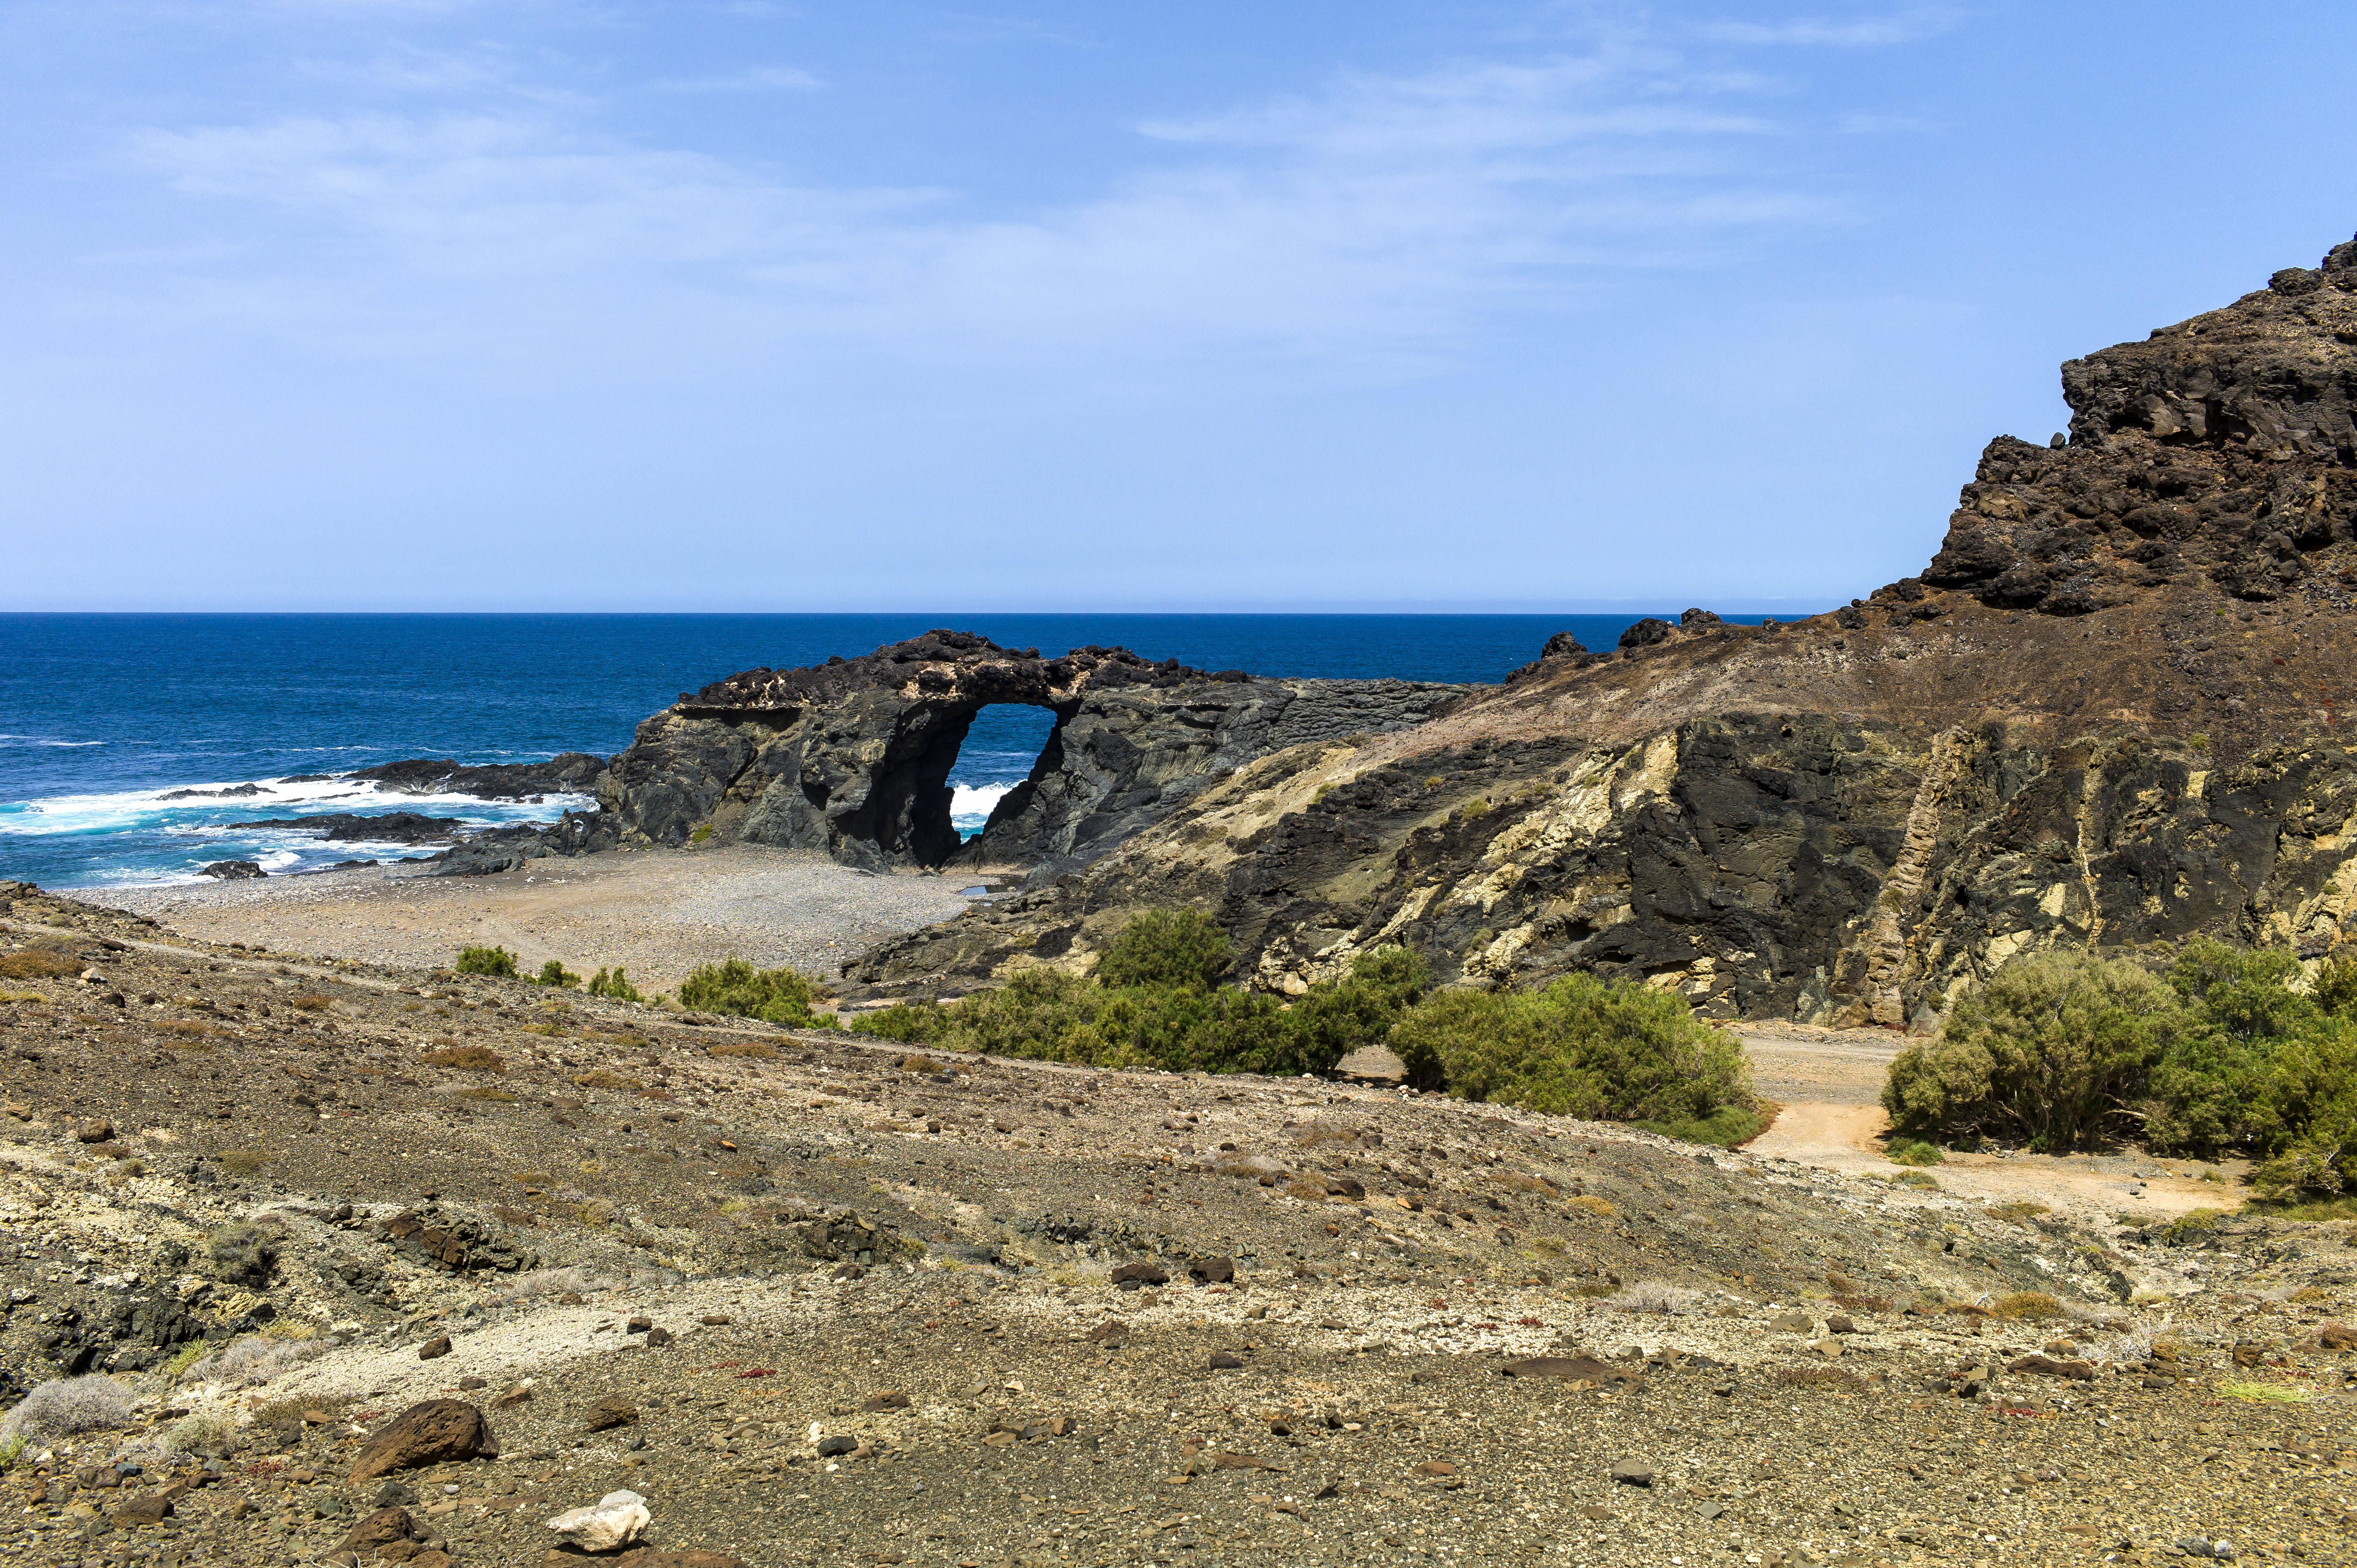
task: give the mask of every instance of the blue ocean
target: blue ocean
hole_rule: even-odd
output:
[[[1609,647],[1636,616],[903,614],[823,615],[0,615],[0,876],[70,889],[195,881],[209,862],[252,859],[274,875],[425,853],[399,843],[328,843],[297,832],[242,828],[236,822],[337,812],[417,811],[478,824],[554,818],[587,799],[552,795],[533,803],[388,794],[338,775],[394,759],[443,757],[467,763],[518,762],[576,750],[608,755],[628,746],[637,722],[707,682],[752,666],[789,668],[860,653],[939,626],[976,631],[1009,647],[1126,646],[1148,657],[1261,674],[1495,682],[1565,628],[1592,648]],[[1043,710],[1000,705],[978,716],[953,772],[953,821],[968,835],[979,830],[996,799],[1028,774],[1052,721]],[[164,796],[248,784],[258,792],[228,800]]]

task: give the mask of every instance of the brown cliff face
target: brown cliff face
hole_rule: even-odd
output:
[[[1031,961],[1079,965],[1136,908],[1179,902],[1212,909],[1238,939],[1256,983],[1296,991],[1383,941],[1416,947],[1444,979],[1519,983],[1580,968],[1675,988],[1712,1012],[1846,1022],[1925,1023],[2005,959],[2029,947],[2177,940],[2199,930],[2322,951],[2357,926],[2357,767],[2340,734],[2357,695],[2357,242],[2227,307],[2064,367],[2073,433],[2064,446],[1992,441],[1930,568],[1840,610],[1783,626],[1731,627],[1702,613],[1638,627],[1609,654],[1550,648],[1507,683],[1413,729],[1276,757],[1202,795],[1066,884],[886,946],[850,972],[886,992],[967,984]]]

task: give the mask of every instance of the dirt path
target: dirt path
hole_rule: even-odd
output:
[[[1905,1045],[1900,1036],[1881,1031],[1828,1031],[1771,1026],[1741,1030],[1760,1091],[1784,1107],[1772,1128],[1746,1147],[1750,1155],[1854,1175],[1893,1176],[1904,1169],[1885,1158],[1882,1144],[1890,1123],[1878,1100],[1889,1065]],[[2243,1200],[2240,1165],[2158,1159],[2136,1153],[2105,1155],[1983,1155],[1951,1152],[1932,1174],[1944,1191],[1984,1204],[2034,1202],[2085,1218],[2106,1219],[2118,1215],[2172,1217],[2198,1208],[2234,1209]]]

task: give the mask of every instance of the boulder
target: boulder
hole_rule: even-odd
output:
[[[573,1509],[544,1521],[546,1527],[586,1552],[604,1552],[630,1545],[652,1520],[643,1496],[627,1489],[607,1493],[598,1502]]]
[[[370,1436],[353,1461],[350,1478],[357,1484],[399,1470],[471,1458],[498,1450],[482,1412],[468,1402],[446,1398],[426,1401],[410,1406]]]

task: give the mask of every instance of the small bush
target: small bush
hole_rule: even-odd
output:
[[[2221,1210],[2204,1208],[2198,1208],[2185,1212],[2163,1229],[2161,1239],[2166,1243],[2178,1246],[2197,1245],[2213,1236],[2224,1218]]]
[[[633,1093],[642,1091],[646,1086],[641,1080],[599,1068],[574,1076],[572,1081],[576,1087]]]
[[[2066,1152],[2120,1132],[2152,1066],[2168,1048],[2179,1026],[2177,999],[2169,985],[2131,962],[2056,950],[2023,956],[2002,968],[1981,992],[1958,1003],[1940,1040],[1909,1045],[1889,1069],[1882,1101],[1902,1133],[1955,1137],[1994,1133],[2019,1137],[2042,1152]]]
[[[1488,814],[1492,809],[1490,801],[1485,799],[1476,798],[1466,802],[1461,812],[1463,819],[1469,822],[1478,821]]]
[[[1870,1385],[1868,1380],[1846,1369],[1823,1366],[1780,1367],[1770,1373],[1771,1381],[1781,1388],[1808,1388],[1853,1392],[1863,1391]]]
[[[271,1339],[257,1333],[239,1337],[217,1354],[196,1363],[187,1370],[189,1378],[232,1387],[245,1387],[263,1383],[277,1374],[323,1353],[331,1342],[323,1338],[300,1343]]]
[[[818,1023],[811,1005],[816,992],[808,979],[789,968],[758,971],[747,961],[732,956],[719,964],[700,966],[679,986],[678,1000],[685,1008],[757,1018],[787,1027],[810,1028]]]
[[[461,950],[453,967],[457,973],[516,978],[519,974],[517,955],[500,946],[469,946]]]
[[[601,967],[591,979],[587,988],[589,995],[635,1003],[645,1000],[640,992],[627,981],[626,972],[623,967],[618,966],[609,971]]]
[[[165,1446],[173,1452],[214,1458],[224,1457],[235,1450],[234,1431],[227,1422],[210,1415],[188,1415],[175,1424],[164,1439]]]
[[[2250,1402],[2302,1404],[2311,1402],[2313,1395],[2309,1390],[2290,1385],[2234,1380],[2226,1380],[2217,1384],[2218,1391],[2223,1397]]]
[[[903,1003],[853,1015],[847,1025],[850,1031],[904,1044],[930,1043],[939,1038],[947,1027],[943,1009],[931,1002]]]
[[[271,1162],[272,1157],[264,1151],[258,1149],[227,1151],[215,1156],[216,1163],[238,1176],[250,1178],[259,1175]]]
[[[292,999],[289,1005],[296,1009],[306,1012],[326,1012],[333,1010],[334,998],[324,994],[313,993],[302,994]]]
[[[700,844],[713,838],[714,829],[710,823],[703,823],[695,826],[689,833],[690,843]]]
[[[499,1103],[518,1103],[521,1097],[513,1091],[499,1085],[490,1084],[472,1086],[457,1091],[458,1097],[479,1101]]]
[[[1990,1302],[1990,1310],[1997,1316],[2008,1319],[2038,1321],[2055,1319],[2068,1316],[2061,1305],[2051,1295],[2041,1292],[2025,1291],[2007,1294]]]
[[[1706,1118],[1668,1121],[1637,1120],[1629,1123],[1632,1128],[1688,1143],[1731,1148],[1758,1137],[1767,1125],[1766,1118],[1755,1111],[1732,1105],[1722,1105]]]
[[[1908,1170],[1895,1175],[1889,1178],[1894,1185],[1912,1188],[1937,1190],[1940,1186],[1938,1180],[1927,1172],[1920,1170]]]
[[[1207,914],[1196,909],[1144,912],[1128,922],[1096,962],[1092,977],[1108,988],[1137,987],[1208,989],[1218,984],[1232,966],[1234,953],[1225,934]]]
[[[535,979],[535,983],[549,989],[568,989],[580,987],[583,983],[581,976],[566,970],[559,960],[552,959],[545,961]]]
[[[1594,1195],[1579,1194],[1564,1200],[1566,1208],[1586,1212],[1600,1219],[1614,1219],[1618,1214],[1617,1207],[1608,1199]]]
[[[1628,1285],[1604,1299],[1604,1305],[1627,1312],[1676,1316],[1689,1316],[1700,1310],[1706,1295],[1702,1292],[1657,1281],[1648,1281]]]
[[[504,1074],[507,1069],[503,1058],[495,1050],[480,1045],[441,1047],[425,1053],[422,1059],[426,1065],[448,1069]]]
[[[217,1277],[225,1283],[259,1288],[267,1285],[277,1265],[279,1235],[270,1227],[250,1223],[236,1223],[215,1231],[208,1238],[207,1249]]]
[[[775,1047],[761,1041],[740,1041],[712,1044],[706,1047],[706,1055],[716,1058],[732,1058],[767,1060],[775,1058],[779,1054]]]
[[[23,981],[70,978],[79,974],[84,966],[70,955],[49,948],[33,947],[0,955],[0,978]]]
[[[109,1377],[96,1374],[48,1380],[35,1387],[0,1422],[0,1433],[33,1443],[44,1443],[88,1432],[121,1428],[129,1419],[136,1400],[131,1391]]]
[[[2034,1201],[2021,1200],[1990,1206],[1986,1210],[1990,1215],[2018,1225],[2027,1225],[2038,1216],[2051,1212],[2050,1206]]]
[[[1749,1063],[1738,1040],[1698,1021],[1682,998],[1643,986],[1573,973],[1537,990],[1501,993],[1448,988],[1418,1002],[1391,1031],[1391,1044],[1418,1081],[1441,1084],[1462,1098],[1518,1105],[1548,1113],[1620,1121],[1703,1122],[1727,1105],[1748,1111],[1754,1102]]]
[[[1884,1151],[1886,1158],[1894,1164],[1907,1166],[1922,1167],[1944,1164],[1944,1155],[1936,1144],[1918,1139],[1895,1137],[1887,1144]]]

